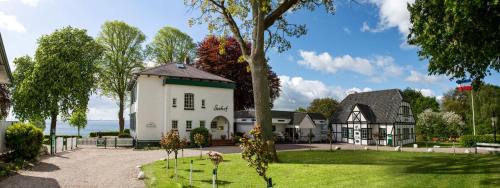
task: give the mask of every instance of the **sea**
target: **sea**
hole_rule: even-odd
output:
[[[86,127],[84,129],[80,129],[80,135],[84,137],[88,137],[90,133],[91,132],[95,132],[114,131],[118,131],[119,129],[119,124],[118,120],[88,120]],[[56,135],[77,135],[78,133],[78,129],[69,125],[68,122],[60,121],[58,121],[56,127]],[[46,121],[46,127],[44,131],[45,136],[50,134],[50,121]],[[125,120],[125,129],[129,129],[129,120]]]

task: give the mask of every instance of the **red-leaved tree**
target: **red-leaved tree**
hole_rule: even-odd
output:
[[[197,53],[198,59],[195,66],[200,69],[223,77],[232,80],[236,82],[236,87],[234,91],[234,104],[235,110],[243,110],[254,107],[254,100],[251,73],[248,68],[248,62],[237,61],[242,56],[240,47],[237,41],[233,37],[222,38],[222,39],[215,36],[208,36],[203,41],[198,44]],[[268,79],[269,79],[271,104],[279,95],[280,93],[280,81],[276,74],[269,68]]]

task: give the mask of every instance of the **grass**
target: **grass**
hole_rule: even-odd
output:
[[[427,143],[427,147],[432,148],[434,146],[440,146],[442,148],[452,148],[453,146],[453,142],[436,142],[430,141]],[[426,142],[421,141],[414,143],[418,145],[418,148],[425,148],[426,146]],[[455,147],[458,148],[463,147],[459,142],[455,142]],[[413,143],[412,144],[408,144],[404,146],[413,147]]]
[[[269,176],[273,178],[273,182],[277,188],[284,187],[304,188],[315,187],[500,187],[500,155],[475,155],[457,154],[427,153],[360,151],[294,151],[292,152],[282,152],[278,153],[281,162],[270,165]],[[147,187],[187,187],[189,183],[189,160],[194,159],[193,172],[193,181],[194,187],[211,187],[211,174],[213,166],[209,160],[200,160],[198,156],[191,158],[186,158],[184,163],[179,159],[178,180],[176,181],[173,175],[173,169],[165,170],[166,161],[157,161],[142,167],[146,177],[145,182]],[[254,169],[247,167],[247,163],[240,158],[240,154],[229,154],[224,156],[225,161],[219,166],[219,187],[265,187],[265,183],[257,174]]]

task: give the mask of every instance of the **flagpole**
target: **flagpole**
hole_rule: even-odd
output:
[[[473,129],[473,133],[474,137],[476,135],[475,122],[474,102],[473,91],[473,89],[471,89],[471,99],[472,107],[471,105],[472,109],[472,115]]]

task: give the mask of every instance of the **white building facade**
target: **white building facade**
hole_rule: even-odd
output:
[[[271,111],[272,119],[273,133],[275,136],[277,141],[283,143],[288,143],[309,142],[309,136],[312,136],[311,140],[314,142],[326,141],[328,132],[328,121],[322,114],[316,113],[306,113],[287,111],[278,111],[275,110]],[[236,132],[239,134],[247,134],[254,127],[255,121],[255,111],[237,111],[235,114],[235,120]]]
[[[0,84],[4,84],[7,85],[12,84],[12,76],[5,50],[1,35],[0,33]],[[7,128],[11,123],[5,121],[5,117],[0,119],[0,154],[7,151],[7,149],[5,146],[5,131]]]
[[[232,139],[233,133],[234,110],[233,97],[234,82],[230,80],[205,72],[188,65],[172,63],[144,70],[136,74],[136,77],[129,87],[131,91],[130,120],[131,135],[134,139],[136,143],[136,147],[140,147],[158,144],[162,135],[173,129],[178,131],[180,138],[185,138],[189,140],[190,131],[198,127],[203,127],[207,128],[212,136],[212,140],[227,140]]]
[[[415,123],[410,104],[404,100],[401,90],[395,89],[390,90],[386,90],[358,93],[348,95],[340,104],[339,109],[335,112],[331,121],[334,139],[337,142],[349,143],[359,145],[377,145],[398,146],[415,143]]]

